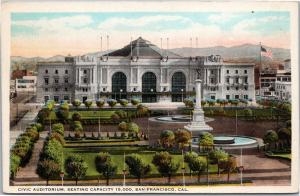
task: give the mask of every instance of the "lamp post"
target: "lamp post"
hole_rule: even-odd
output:
[[[244,168],[243,165],[243,156],[242,158],[243,154],[243,151],[242,153],[243,149],[241,147],[241,153],[240,151],[241,155],[240,160],[240,165],[239,169],[240,171],[241,185],[243,185],[243,172]]]
[[[149,121],[150,113],[148,111],[148,115],[147,126],[147,132],[148,142],[149,144]]]
[[[123,89],[120,89],[120,95],[119,99],[121,99],[121,94],[123,91]]]
[[[182,151],[182,169],[181,167],[182,171],[182,175],[183,179],[182,178],[183,182],[183,186],[185,187],[185,168],[184,159],[183,148]]]
[[[151,92],[151,96],[154,90],[151,88],[150,90]],[[151,98],[151,103],[152,101],[152,96]]]
[[[60,172],[61,182],[61,186],[65,185],[63,184],[64,172],[62,172],[64,171]]]
[[[126,156],[125,158],[125,151],[124,153],[124,157],[123,160],[124,158],[123,163],[123,186],[126,186],[126,173],[125,160]]]
[[[181,89],[182,97],[182,103],[183,101],[183,89]]]
[[[208,151],[206,155],[207,167],[207,186],[209,186],[209,162],[208,155],[209,157],[208,153]]]
[[[237,119],[238,121],[237,116],[237,109],[235,112],[235,118],[236,116],[235,121],[235,133],[237,136],[237,122],[238,124]]]

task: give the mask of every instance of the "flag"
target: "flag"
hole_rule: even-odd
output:
[[[269,58],[272,59],[272,51],[271,50],[267,50],[267,49],[261,46],[261,56],[264,56]]]

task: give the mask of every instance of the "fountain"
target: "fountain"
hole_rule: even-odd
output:
[[[213,128],[206,124],[204,118],[204,112],[201,106],[201,81],[202,80],[198,79],[194,82],[196,82],[196,102],[195,107],[193,111],[193,115],[192,122],[186,126],[183,127],[188,130],[193,134],[191,135],[196,138],[197,138],[204,132],[209,132],[213,130]]]

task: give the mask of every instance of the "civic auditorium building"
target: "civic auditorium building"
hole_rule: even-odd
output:
[[[79,99],[82,101],[88,100],[95,100],[99,98],[127,99],[138,98],[143,102],[180,102],[187,97],[191,97],[195,95],[195,81],[198,76],[202,81],[202,94],[204,99],[255,99],[254,72],[254,64],[250,63],[234,63],[224,62],[220,55],[188,57],[183,57],[172,52],[158,47],[140,37],[124,47],[99,57],[89,56],[66,57],[64,62],[42,62],[38,63],[37,95],[37,102],[44,102],[52,98],[55,101]]]

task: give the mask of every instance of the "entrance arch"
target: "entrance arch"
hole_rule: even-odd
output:
[[[156,75],[152,72],[147,72],[143,74],[142,79],[142,102],[146,103],[150,103],[157,102],[156,87]]]
[[[122,99],[126,99],[127,97],[127,92],[126,94],[127,89],[126,84],[127,86],[127,79],[126,75],[122,72],[117,72],[113,74],[112,79],[112,98],[116,99],[117,100]]]
[[[181,102],[185,99],[186,95],[186,79],[185,75],[181,72],[175,72],[172,77],[172,102]]]

